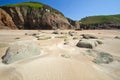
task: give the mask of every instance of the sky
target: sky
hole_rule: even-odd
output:
[[[109,15],[120,14],[120,0],[0,0],[0,5],[11,4],[22,2],[30,1],[34,1],[41,2],[50,6],[58,10],[64,14],[65,16],[74,20],[80,20],[80,19],[88,16],[101,15]]]

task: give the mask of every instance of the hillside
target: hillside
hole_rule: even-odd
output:
[[[103,29],[107,29],[111,28],[109,29],[114,28],[120,28],[120,14],[116,15],[112,15],[104,16],[92,16],[83,18],[80,20],[81,24],[81,28],[90,29],[94,29],[99,28],[97,29],[101,28]]]
[[[51,10],[51,12],[60,14],[64,16],[61,12],[45,4],[38,2],[25,2],[21,3],[15,4],[10,4],[3,6],[6,7],[26,7],[39,9],[43,8],[47,8]]]
[[[63,29],[71,29],[72,27],[72,26],[64,16],[61,12],[47,5],[41,3],[35,2],[22,2],[24,3],[12,4],[11,4],[3,6],[0,7],[0,28],[3,29],[58,29],[56,28]]]

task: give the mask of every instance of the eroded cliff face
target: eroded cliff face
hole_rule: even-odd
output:
[[[72,29],[73,27],[63,15],[57,12],[57,13],[47,8],[32,8],[25,6],[22,6],[18,7],[1,7],[0,10],[0,26],[7,26],[12,29],[17,29],[15,28],[20,29],[59,29],[57,28],[62,29]]]
[[[80,22],[78,21],[73,20],[69,18],[67,18],[69,22],[72,26],[75,26],[73,28],[77,30],[81,29],[80,28]]]
[[[0,29],[17,29],[17,28],[12,19],[12,18],[7,12],[0,8]]]

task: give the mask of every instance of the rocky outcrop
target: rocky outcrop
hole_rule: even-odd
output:
[[[10,26],[11,29],[16,29],[16,25],[18,29],[59,29],[57,28],[62,29],[71,29],[72,27],[72,26],[64,16],[63,14],[56,10],[46,5],[45,5],[41,8],[32,7],[26,6],[18,6],[10,7],[6,6],[0,7],[0,10],[1,10],[2,10],[2,13],[3,14],[0,14],[2,17],[1,19],[0,17],[0,26],[4,25],[6,26]]]
[[[69,18],[67,18],[69,22],[72,26],[75,26],[72,28],[79,30],[80,28],[80,22],[79,21],[75,21]]]
[[[0,8],[0,29],[17,29],[17,28],[12,19],[12,18],[7,12]]]

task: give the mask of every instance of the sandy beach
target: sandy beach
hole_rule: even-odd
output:
[[[53,34],[54,30],[1,30],[0,33],[0,56],[1,60],[0,65],[0,80],[120,80],[120,48],[120,39],[115,38],[116,36],[120,36],[120,31],[118,30],[84,30],[80,31],[70,30],[60,30],[61,34]],[[37,45],[41,52],[40,54],[39,54],[15,61],[10,63],[11,64],[6,64],[2,63],[2,56],[5,55],[6,51],[10,46],[16,42],[23,42],[26,41],[30,41],[30,43],[33,43]],[[81,38],[80,34],[90,34],[98,37],[99,40],[103,42],[103,44],[99,45],[96,47],[92,49],[86,48],[77,47],[76,45],[79,41]],[[109,63],[105,64],[106,63],[98,64],[93,62],[93,58],[95,58],[95,54],[92,55],[94,56],[88,55],[88,50],[95,50],[92,52],[97,51],[99,51],[108,53],[113,56],[113,61]],[[70,31],[74,33],[73,37],[68,34]],[[33,34],[38,34],[39,38],[35,35]],[[24,56],[24,54],[21,55]]]

